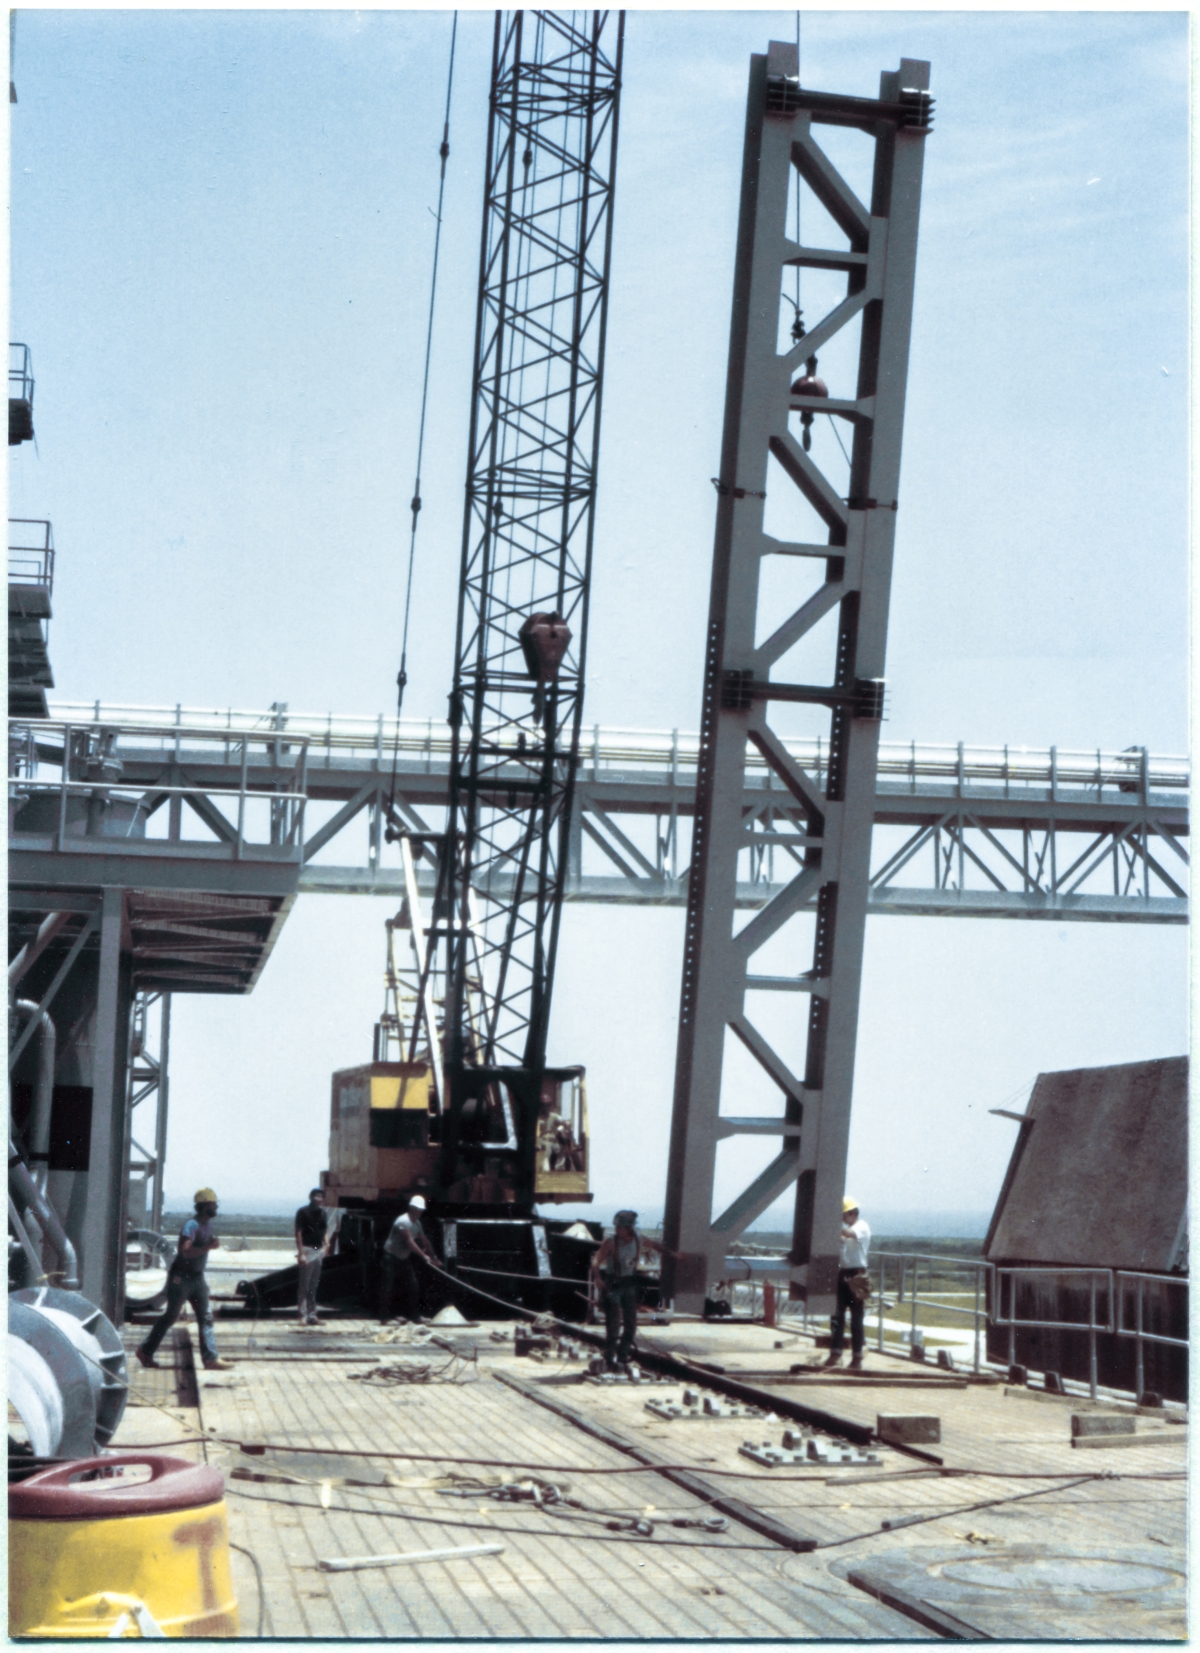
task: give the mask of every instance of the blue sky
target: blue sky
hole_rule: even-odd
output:
[[[37,445],[14,453],[9,514],[52,518],[59,555],[51,650],[60,698],[377,714],[393,706],[450,16],[439,12],[20,12],[12,119],[12,336],[31,344],[37,376]],[[888,739],[1186,749],[1187,15],[1175,13],[806,12],[801,26],[802,79],[823,88],[870,94],[901,55],[930,58],[938,117],[927,150],[890,638]],[[748,53],[795,32],[795,12],[631,12],[627,36],[586,719],[612,725],[697,727]],[[1013,1127],[986,1115],[1040,1070],[1173,1053],[1186,1047],[1186,935],[1148,928],[879,919],[869,926],[850,1175],[864,1208],[988,1210],[1007,1160]],[[312,897],[299,902],[262,982],[248,1001],[177,1001],[168,1191],[213,1178],[213,1132],[242,1149],[226,1171],[226,1200],[305,1191],[325,1160],[329,1071],[364,1059],[380,1007],[384,902]],[[567,915],[552,1044],[556,1057],[589,1064],[598,1205],[662,1206],[682,915],[571,908]],[[406,714],[442,716],[450,682],[492,14],[463,13],[460,26]],[[758,1147],[723,1147],[722,1176],[731,1188]]]

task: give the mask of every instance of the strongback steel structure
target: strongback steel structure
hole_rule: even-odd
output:
[[[666,1282],[681,1310],[698,1310],[731,1240],[797,1181],[791,1289],[819,1313],[834,1304],[867,899],[879,727],[924,145],[930,122],[929,65],[909,60],[882,76],[879,100],[812,93],[799,85],[796,47],[773,42],[751,65],[706,666],[664,1236],[681,1255]],[[805,1068],[799,1076],[755,1026],[746,997],[762,983],[750,971],[752,958],[787,922],[816,901],[812,967],[797,980],[810,999]],[[779,833],[743,808],[746,742],[758,750],[802,814],[802,866],[783,890],[739,930],[736,920],[738,858]],[[722,1073],[727,1029],[737,1036],[783,1094],[783,1112],[767,1118],[721,1117]],[[757,643],[762,559],[780,554],[824,560],[824,583]],[[795,268],[846,273],[846,297],[782,354],[778,344],[786,273]],[[781,1150],[757,1179],[714,1220],[712,1209],[717,1142],[738,1132],[781,1137]],[[790,754],[766,720],[771,701],[826,705],[831,713],[827,767],[819,780]],[[789,428],[793,415],[836,414],[854,431],[845,498]],[[829,531],[827,544],[781,542],[763,531],[770,457],[780,486],[792,483]],[[770,669],[827,616],[837,618],[834,683],[820,686],[772,681]],[[866,205],[813,137],[817,124],[857,128],[874,142],[872,197]],[[811,358],[854,320],[860,325],[854,397],[828,399]],[[802,246],[786,233],[793,167],[841,236],[840,246]],[[808,359],[808,374],[798,395],[791,381]]]
[[[496,14],[471,421],[455,665],[443,903],[435,915],[447,941],[445,1055],[452,1110],[456,1075],[466,1067],[517,1066],[536,1080],[544,1061],[581,714],[600,420],[624,13],[515,12]],[[528,625],[536,615],[572,634],[562,660],[531,652]],[[467,1005],[467,976],[475,968],[471,892],[477,905],[486,1006],[482,1029]]]

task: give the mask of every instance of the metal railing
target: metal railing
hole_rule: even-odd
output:
[[[9,399],[27,402],[32,410],[34,382],[30,349],[25,343],[10,342],[8,372]]]
[[[870,1259],[870,1272],[878,1271],[877,1296],[877,1348],[882,1353],[884,1349],[885,1301],[889,1262],[896,1265],[896,1302],[909,1302],[911,1319],[909,1335],[910,1347],[922,1341],[918,1336],[918,1308],[923,1307],[971,1319],[974,1331],[973,1368],[977,1374],[981,1368],[981,1338],[985,1336],[988,1320],[988,1296],[985,1279],[993,1266],[982,1260],[912,1252],[877,1252]],[[970,1276],[974,1300],[971,1308],[946,1302],[947,1291],[920,1296],[921,1264],[926,1264],[929,1280],[949,1278],[953,1281]]]
[[[55,554],[51,522],[41,519],[10,518],[8,540],[8,584],[45,587],[48,594],[52,594]]]
[[[1183,1349],[1190,1348],[1189,1339],[1146,1330],[1144,1324],[1144,1288],[1147,1280],[1159,1287],[1166,1286],[1187,1291],[1188,1282],[1186,1277],[1156,1275],[1133,1271],[1116,1271],[1113,1291],[1116,1304],[1116,1336],[1135,1338],[1136,1356],[1136,1392],[1139,1399],[1144,1392],[1144,1343],[1150,1342]],[[1135,1283],[1136,1320],[1134,1327],[1125,1327],[1124,1322],[1125,1285]]]
[[[246,850],[261,845],[294,850],[303,861],[308,781],[308,741],[280,743],[272,730],[260,730],[253,739],[246,733],[209,732],[204,738],[221,743],[237,778],[229,786],[156,784],[149,787],[120,782],[119,731],[105,725],[98,743],[96,726],[40,719],[31,724],[13,719],[18,773],[9,776],[10,822],[19,807],[38,794],[58,796],[55,822],[37,834],[52,836],[55,850],[62,852],[68,839],[69,799],[84,799],[109,808],[115,801],[129,813],[125,839],[145,839],[145,822],[154,809],[166,802],[172,823],[165,838],[152,840],[157,848],[181,836],[183,802],[190,802],[214,839],[226,843],[236,861]],[[292,763],[284,786],[255,780],[249,749],[256,743],[271,748],[275,766],[285,750]],[[248,810],[269,808],[269,831],[260,839],[247,837]],[[46,764],[60,771],[55,779],[42,779],[37,771]],[[28,728],[34,740],[20,740]]]
[[[283,824],[268,840],[274,847],[296,847],[303,858],[306,793],[289,791],[266,792],[248,787],[244,780],[239,788],[156,785],[153,789],[155,797],[165,802],[175,798],[185,801],[196,798],[237,801],[234,818],[222,817],[235,835],[229,840],[235,860],[240,859],[243,850],[258,842],[246,836],[247,803],[286,807]],[[16,777],[10,779],[10,798],[18,805],[36,793],[57,794],[60,800],[58,819],[53,835],[55,849],[61,851],[69,835],[67,799],[72,796],[126,804],[129,809],[129,823],[123,838],[145,840],[145,833],[138,830],[148,813],[146,788],[92,780],[69,780],[47,781]],[[157,846],[170,840],[149,840]]]
[[[920,783],[952,781],[964,789],[986,787],[992,795],[1018,795],[1032,788],[1054,797],[1100,798],[1107,793],[1134,794],[1152,790],[1187,791],[1191,766],[1186,756],[1150,754],[1144,747],[1118,751],[918,743],[883,743],[879,749],[879,781],[915,790]],[[89,721],[119,728],[123,736],[165,740],[277,731],[290,742],[308,741],[312,763],[320,762],[322,752],[365,751],[390,758],[393,752],[444,764],[451,751],[451,730],[444,721],[282,712],[105,703],[97,702],[53,702],[53,717],[79,724]],[[594,726],[581,737],[580,772],[583,781],[619,772],[670,774],[697,768],[700,742],[697,733]],[[782,743],[803,767],[822,777],[829,759],[827,741],[789,738]],[[767,775],[766,761],[754,750],[747,754],[747,773]],[[510,730],[502,739],[517,749],[517,734]]]
[[[1098,1380],[1097,1337],[1101,1333],[1134,1340],[1136,1351],[1136,1395],[1144,1393],[1144,1345],[1148,1342],[1183,1349],[1189,1348],[1189,1339],[1145,1329],[1144,1303],[1146,1282],[1187,1292],[1187,1277],[1100,1268],[996,1267],[994,1324],[1009,1327],[1009,1364],[1015,1363],[1015,1335],[1017,1327],[1056,1329],[1087,1332],[1089,1341],[1089,1393],[1095,1400]],[[1086,1277],[1089,1307],[1088,1320],[1054,1320],[1039,1316],[1016,1316],[1017,1280],[1033,1276],[1049,1278],[1057,1284],[1067,1277]],[[1135,1324],[1125,1325],[1124,1308],[1126,1293],[1131,1287],[1135,1305]],[[1009,1315],[1003,1315],[1004,1281],[1009,1280]],[[1102,1293],[1107,1313],[1103,1322],[1097,1318],[1097,1303]]]
[[[991,1320],[998,1326],[1009,1328],[1009,1365],[1016,1361],[1015,1339],[1017,1327],[1066,1330],[1089,1333],[1089,1394],[1094,1400],[1097,1395],[1098,1378],[1096,1337],[1100,1332],[1113,1333],[1116,1329],[1113,1318],[1113,1271],[1109,1269],[1078,1267],[1068,1268],[1023,1266],[995,1268],[995,1305]],[[1057,1284],[1067,1277],[1083,1277],[1087,1282],[1089,1302],[1088,1322],[1056,1320],[1044,1316],[1020,1317],[1016,1315],[1018,1279],[1051,1278]],[[1108,1318],[1103,1322],[1097,1321],[1098,1281],[1104,1287]],[[1009,1283],[1009,1315],[1003,1315],[1004,1287],[1006,1279]]]

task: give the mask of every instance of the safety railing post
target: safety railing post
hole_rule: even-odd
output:
[[[244,841],[245,810],[248,766],[248,737],[244,734],[242,740],[242,748],[238,802],[237,833],[234,849],[234,860],[240,860]]]
[[[886,1272],[886,1257],[881,1255],[879,1259],[879,1292],[877,1306],[877,1348],[881,1354],[884,1349],[884,1303]]]
[[[69,725],[64,728],[63,737],[59,817],[56,848],[59,852],[63,852],[66,826],[67,796],[70,762],[70,751],[72,730]]]
[[[918,1294],[919,1264],[918,1259],[914,1257],[912,1263],[911,1311],[910,1349],[916,1345]]]
[[[974,1358],[974,1370],[977,1375],[980,1371],[981,1365],[980,1338],[980,1309],[982,1270],[981,1265],[976,1265],[975,1272]]]
[[[1089,1339],[1089,1393],[1092,1400],[1097,1399],[1097,1351],[1096,1294],[1096,1278],[1093,1273],[1090,1280],[1090,1316]]]
[[[1136,1336],[1135,1348],[1136,1352],[1136,1398],[1139,1405],[1145,1392],[1144,1373],[1143,1314],[1143,1297],[1144,1281],[1139,1277],[1137,1285]]]

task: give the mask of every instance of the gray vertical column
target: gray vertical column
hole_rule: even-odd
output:
[[[883,75],[877,101],[807,91],[798,83],[795,47],[774,43],[751,63],[709,626],[664,1234],[681,1259],[666,1269],[666,1285],[681,1309],[698,1309],[727,1245],[798,1179],[792,1258],[792,1287],[818,1311],[829,1305],[835,1288],[864,931],[923,146],[929,126],[928,65],[902,59],[900,72]],[[748,740],[786,790],[800,866],[792,880],[740,930],[734,930],[738,856],[756,848],[755,820],[744,812],[743,775]],[[816,920],[811,967],[787,984],[810,997],[804,1075],[796,1075],[748,1015],[747,991],[780,983],[748,973],[752,956],[793,917],[807,910]],[[783,355],[778,352],[782,281],[789,265],[845,272],[847,296]],[[726,1030],[734,1033],[782,1094],[782,1112],[762,1118],[720,1114]],[[769,625],[760,614],[759,567],[764,554],[824,559],[826,579],[796,611]],[[771,700],[828,706],[832,714],[827,771],[808,774],[767,724]],[[780,1150],[755,1180],[714,1220],[712,1209],[717,1144],[735,1133],[780,1137]],[[829,530],[826,544],[781,544],[762,529],[771,455]],[[840,329],[861,316],[857,385],[853,399],[791,386],[794,373]],[[847,498],[825,475],[787,427],[790,413],[844,417],[854,430]],[[812,138],[819,122],[859,128],[875,141],[874,181],[868,208]],[[835,682],[825,685],[779,683],[770,670],[810,629],[837,616]],[[849,245],[818,248],[789,241],[785,219],[793,165]]]
[[[126,971],[122,965],[123,892],[116,887],[103,889],[92,1071],[93,1096],[88,1169],[88,1195],[81,1239],[81,1276],[83,1293],[113,1319],[120,1320],[123,1305],[124,1213],[126,1189],[126,1065],[130,998]]]
[[[169,1055],[172,996],[169,992],[163,992],[161,1001],[159,1076],[156,1098],[155,1159],[155,1185],[149,1226],[156,1232],[161,1232],[163,1205],[163,1187],[169,1111]]]
[[[878,298],[864,309],[857,397],[874,401],[873,419],[856,426],[851,471],[850,517],[861,520],[862,559],[856,606],[851,677],[862,682],[883,681],[898,495],[924,147],[927,128],[881,125],[877,132],[871,208],[872,239],[878,239],[877,222],[886,219],[885,268]],[[797,1191],[792,1258],[808,1267],[796,1282],[803,1285],[810,1311],[831,1306],[836,1289],[865,933],[880,726],[877,719],[843,716],[843,798],[835,820],[827,820],[822,865],[826,878],[836,886],[836,922],[829,941],[827,1016],[823,1053],[818,1050],[810,1027],[809,1061],[822,1060],[821,1102],[814,1128],[801,1138],[801,1185]],[[905,60],[900,71],[881,75],[880,100],[899,101],[903,88],[928,92],[929,65]]]
[[[666,1243],[685,1257],[667,1270],[670,1290],[681,1308],[698,1309],[710,1272],[712,1195],[726,1025],[745,983],[728,942],[735,902],[747,739],[747,718],[721,715],[722,676],[731,659],[740,664],[753,653],[769,440],[778,398],[759,395],[755,372],[765,347],[773,361],[780,299],[778,244],[787,206],[790,122],[764,122],[768,58],[756,54],[751,60],[716,527],[686,931],[674,1101],[664,1225]],[[769,344],[753,335],[769,332]]]

